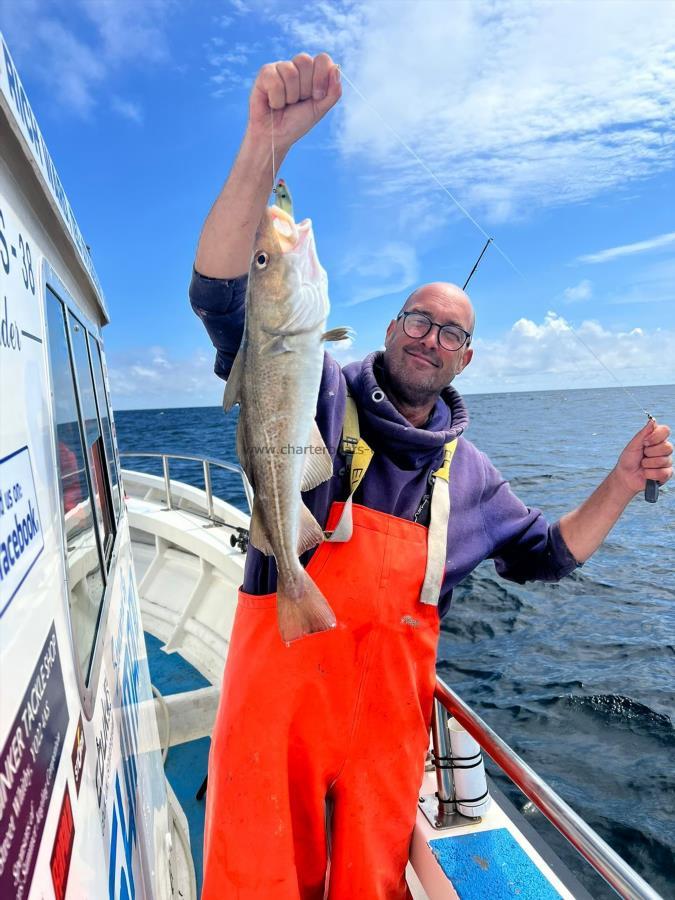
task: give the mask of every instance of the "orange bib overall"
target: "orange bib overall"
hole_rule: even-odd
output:
[[[330,602],[339,623],[333,631],[314,634],[285,647],[278,633],[275,594],[257,596],[240,593],[210,752],[205,837],[204,900],[367,900],[408,898],[405,873],[429,733],[439,624],[437,607],[419,602],[427,555],[427,529],[421,525],[354,504],[352,537],[347,543],[321,543],[306,569]],[[343,504],[333,503],[326,530],[336,527]]]

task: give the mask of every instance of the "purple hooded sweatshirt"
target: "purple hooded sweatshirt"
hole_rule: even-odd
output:
[[[382,353],[376,352],[343,368],[326,352],[315,420],[334,462],[332,479],[303,495],[303,500],[320,524],[325,526],[332,502],[346,499],[348,492],[346,461],[340,450],[347,387],[357,403],[361,435],[375,453],[367,472],[354,496],[354,502],[385,513],[428,525],[429,475],[442,464],[444,444],[459,437],[450,472],[451,511],[448,529],[446,566],[439,602],[441,617],[449,607],[453,588],[484,559],[493,558],[498,574],[519,584],[531,580],[556,581],[573,571],[578,565],[561,536],[558,522],[550,527],[538,509],[527,509],[483,453],[461,435],[468,426],[468,412],[458,392],[450,386],[443,391],[425,427],[414,428],[387,399],[373,399],[373,393],[381,387]],[[246,276],[230,280],[210,279],[194,271],[190,288],[190,300],[195,313],[200,317],[216,349],[215,373],[226,381],[243,335]],[[249,594],[266,594],[276,591],[276,562],[249,545],[242,589]],[[300,559],[304,566],[312,556],[312,550]]]

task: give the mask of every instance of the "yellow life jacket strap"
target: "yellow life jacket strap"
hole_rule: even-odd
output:
[[[342,453],[348,455],[353,453],[360,438],[360,430],[357,406],[352,396],[347,392],[342,434]]]
[[[350,539],[353,531],[352,508],[353,496],[362,480],[373,457],[373,451],[369,446],[360,436],[360,432],[357,406],[352,396],[347,392],[345,414],[342,435],[342,452],[346,455],[349,472],[350,492],[337,525],[333,531],[324,535],[329,542],[344,542]]]
[[[457,439],[454,440],[446,444],[444,448],[444,458],[442,466],[434,473],[434,478],[440,478],[449,483],[450,468],[457,445]]]

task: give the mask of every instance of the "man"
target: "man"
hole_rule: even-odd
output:
[[[336,613],[338,627],[283,646],[276,627],[275,560],[249,548],[211,749],[205,844],[204,898],[299,899],[406,898],[404,874],[426,747],[434,683],[439,618],[448,608],[453,588],[483,559],[492,558],[500,574],[515,581],[556,580],[570,573],[596,550],[629,501],[643,489],[647,476],[665,482],[672,474],[668,428],[651,422],[627,445],[611,474],[585,503],[552,526],[518,500],[487,458],[461,436],[469,421],[463,401],[449,383],[471,362],[474,316],[469,297],[455,285],[434,282],[416,289],[386,331],[385,350],[342,369],[326,354],[315,419],[327,447],[335,451],[333,477],[302,498],[328,534],[334,534],[351,490],[349,442],[343,436],[355,428],[374,454],[352,497],[352,528],[348,541],[323,543],[302,561]],[[247,131],[230,176],[207,219],[199,241],[190,299],[217,349],[216,373],[226,380],[242,336],[246,278],[256,229],[272,185],[272,118],[277,162],[340,98],[339,72],[328,55],[301,56],[262,68],[252,90]]]

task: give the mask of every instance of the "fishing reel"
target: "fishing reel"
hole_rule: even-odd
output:
[[[230,536],[230,544],[232,548],[238,548],[242,554],[246,554],[249,542],[249,530],[242,527],[235,527],[234,532]]]

